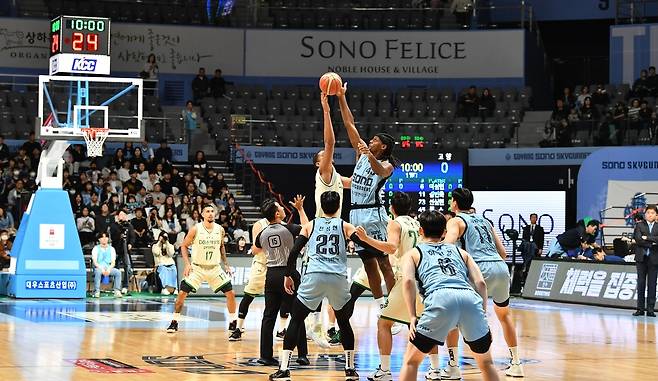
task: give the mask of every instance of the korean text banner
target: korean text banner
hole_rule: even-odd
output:
[[[532,263],[523,291],[523,298],[541,299],[562,302],[572,302],[584,304],[591,304],[615,307],[635,308],[637,297],[637,276],[634,264],[614,264],[595,262],[553,261],[554,260],[534,259]]]
[[[246,30],[245,76],[317,77],[318,73],[333,71],[354,78],[419,78],[434,79],[479,78],[520,78],[524,76],[524,32],[511,30],[501,31],[433,31],[429,32],[393,31],[387,32],[292,30]]]
[[[138,73],[143,70],[149,54],[155,54],[160,73],[196,73],[199,67],[205,67],[211,73],[216,68],[221,68],[224,75],[243,75],[244,29],[223,29],[203,27],[174,26],[169,25],[111,23],[111,71]],[[33,69],[48,69],[50,43],[48,31],[50,22],[46,19],[0,18],[0,66]]]

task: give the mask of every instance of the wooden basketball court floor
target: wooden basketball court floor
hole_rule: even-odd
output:
[[[231,342],[227,340],[225,305],[223,298],[188,298],[178,334],[165,333],[173,308],[174,297],[156,298],[129,297],[117,300],[109,298],[81,301],[0,299],[0,380],[135,380],[222,380],[230,381],[265,380],[274,368],[260,366],[254,362],[258,357],[258,341],[263,302],[260,298],[253,303],[248,317],[243,342]],[[658,377],[658,341],[655,319],[631,317],[632,311],[515,299],[512,303],[520,341],[520,354],[524,364],[527,380],[649,380]],[[357,340],[357,365],[362,381],[378,364],[376,337],[376,309],[371,298],[360,298],[353,319]],[[338,347],[326,350],[309,344],[311,366],[293,370],[293,380],[343,380],[342,350]],[[494,338],[493,352],[501,377],[505,379],[503,371],[509,358],[500,327],[490,308],[489,316]],[[405,330],[394,338],[392,366],[396,380],[406,342]],[[480,380],[469,350],[462,350],[461,364],[465,380]],[[446,361],[446,349],[440,350],[442,366]],[[277,354],[281,342],[275,342]]]

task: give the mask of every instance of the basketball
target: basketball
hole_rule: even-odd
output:
[[[342,86],[342,81],[341,77],[337,74],[333,72],[327,72],[320,78],[319,85],[321,91],[328,95],[336,95],[339,90]]]

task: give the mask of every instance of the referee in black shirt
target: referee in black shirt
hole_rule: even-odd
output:
[[[260,346],[260,356],[258,363],[265,365],[278,365],[278,361],[273,356],[273,333],[277,317],[283,303],[291,304],[294,299],[295,295],[290,295],[284,291],[284,281],[289,254],[294,244],[295,239],[301,229],[301,225],[291,224],[282,224],[282,220],[286,217],[284,208],[272,198],[263,202],[261,209],[264,216],[271,224],[261,231],[255,240],[256,249],[262,249],[267,255],[267,270],[265,284],[265,308],[261,325]],[[303,323],[298,334],[299,339],[297,345],[298,352],[297,363],[301,365],[309,365],[305,328]],[[307,223],[308,219],[303,208],[303,200],[302,196],[297,196],[293,204],[300,214],[302,224]],[[296,270],[292,276],[296,290],[300,283],[300,275]]]

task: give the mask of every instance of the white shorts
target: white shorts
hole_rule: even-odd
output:
[[[183,281],[193,289],[193,293],[197,291],[203,282],[207,282],[211,290],[215,292],[222,291],[226,292],[232,289],[231,278],[226,274],[220,265],[212,266],[203,266],[192,264],[192,269],[188,277],[184,278]],[[231,287],[227,289],[227,285]]]
[[[402,323],[409,324],[411,320],[407,310],[403,294],[403,289],[402,280],[400,277],[396,282],[388,296],[381,312],[381,318],[384,319]],[[424,307],[420,295],[416,292],[416,312],[418,317],[423,313]]]
[[[247,284],[244,289],[244,293],[248,295],[254,296],[263,295],[264,293],[266,275],[267,269],[266,265],[256,260],[256,257],[252,263],[250,270],[249,279]]]

